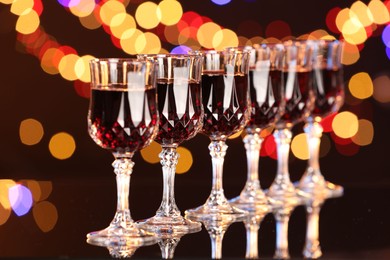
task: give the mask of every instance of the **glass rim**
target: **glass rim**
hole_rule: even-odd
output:
[[[179,58],[177,59],[184,58],[182,59],[196,57],[200,56],[197,54],[188,53],[186,54],[173,54],[169,53],[167,54],[137,54],[137,57],[155,58]]]
[[[108,63],[122,63],[127,62],[135,64],[137,63],[141,63],[152,62],[148,60],[144,60],[137,58],[94,58],[89,61],[89,63],[93,64]]]

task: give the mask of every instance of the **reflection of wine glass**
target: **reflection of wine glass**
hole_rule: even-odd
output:
[[[269,188],[267,195],[276,203],[288,203],[295,204],[299,202],[295,188],[290,179],[288,167],[288,158],[292,134],[291,129],[296,123],[301,122],[310,111],[314,100],[311,85],[311,79],[312,61],[311,57],[313,50],[313,45],[312,41],[288,41],[284,43],[285,51],[284,59],[281,69],[282,71],[280,80],[283,86],[282,97],[283,103],[281,117],[276,121],[274,135],[277,146],[277,158],[278,156],[277,173],[275,179]]]
[[[122,242],[129,246],[138,246],[157,240],[156,236],[137,227],[131,217],[128,198],[129,194],[130,179],[134,163],[132,159],[134,153],[150,144],[158,131],[158,117],[156,87],[156,67],[153,62],[130,59],[95,59],[90,62],[91,74],[91,96],[88,117],[89,134],[97,144],[111,152],[115,158],[113,165],[117,183],[117,210],[114,218],[106,229],[89,233],[87,237],[90,243],[106,246],[113,245],[120,246]]]
[[[263,210],[267,210],[268,204],[268,200],[261,188],[258,173],[259,154],[263,138],[260,134],[261,131],[270,126],[278,119],[280,113],[279,109],[281,101],[281,94],[282,88],[280,79],[281,75],[280,67],[282,64],[284,52],[284,48],[283,44],[265,44],[261,45],[255,45],[250,49],[251,53],[249,77],[250,77],[250,93],[252,108],[251,118],[245,129],[246,135],[243,140],[245,144],[247,159],[247,180],[244,188],[241,192],[239,196],[229,201],[234,205],[242,209],[250,211]]]
[[[186,215],[190,218],[202,220],[204,218],[217,219],[234,216],[243,216],[245,212],[231,205],[226,199],[222,185],[222,179],[224,158],[227,148],[226,141],[227,137],[243,129],[249,119],[250,113],[249,88],[248,80],[249,64],[249,52],[241,48],[230,48],[223,51],[202,51],[203,59],[202,86],[202,96],[205,115],[203,125],[203,133],[209,136],[211,142],[208,147],[212,158],[213,180],[211,193],[204,205],[194,209],[187,210]]]
[[[328,192],[334,195],[341,195],[343,192],[343,188],[326,181],[321,173],[319,163],[319,153],[320,141],[323,130],[321,124],[322,119],[327,116],[338,111],[343,102],[344,94],[344,90],[343,73],[341,61],[341,56],[343,44],[337,40],[320,40],[316,42],[316,47],[313,59],[313,89],[315,96],[314,108],[310,114],[306,119],[304,130],[307,135],[309,150],[309,158],[307,168],[298,185],[299,190],[310,194]]]
[[[267,211],[249,211],[251,212],[247,215],[243,221],[246,231],[246,253],[245,258],[250,259],[257,259],[259,258],[258,253],[258,232],[260,228],[260,225],[263,219],[269,212]]]
[[[202,58],[200,55],[179,55],[160,54],[156,55],[144,55],[143,57],[147,59],[153,59],[157,64],[158,70],[157,85],[159,116],[160,118],[158,136],[154,139],[162,146],[162,151],[160,155],[163,172],[163,195],[161,204],[154,217],[142,221],[138,221],[139,226],[147,230],[158,232],[176,232],[185,233],[198,230],[202,227],[200,223],[189,220],[183,218],[175,202],[174,191],[174,181],[179,154],[176,149],[183,141],[191,139],[201,130],[203,121],[203,108],[201,98],[201,91],[200,82],[201,78]]]

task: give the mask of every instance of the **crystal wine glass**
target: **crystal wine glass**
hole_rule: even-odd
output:
[[[285,53],[281,69],[280,80],[283,88],[282,95],[282,110],[281,117],[276,121],[274,135],[277,146],[277,157],[278,161],[277,168],[277,173],[275,179],[269,188],[267,193],[268,197],[272,199],[273,203],[287,203],[296,204],[300,202],[294,186],[291,181],[288,166],[288,159],[292,134],[291,130],[293,126],[304,119],[312,109],[314,100],[311,83],[311,78],[313,45],[313,41],[306,41],[288,41],[284,42]]]
[[[129,197],[130,177],[132,173],[134,164],[132,158],[135,152],[149,145],[156,135],[158,128],[158,114],[156,88],[156,63],[149,61],[142,61],[134,59],[95,59],[90,62],[91,76],[91,94],[88,117],[88,128],[90,136],[98,145],[112,153],[115,158],[113,164],[117,185],[117,208],[115,216],[109,226],[103,230],[92,232],[87,235],[88,243],[104,246],[119,246],[123,245],[134,247],[156,242],[157,238],[154,234],[138,228],[131,217],[129,206]]]
[[[317,193],[325,193],[331,197],[340,196],[343,192],[343,188],[326,181],[320,170],[319,157],[320,140],[322,135],[323,129],[321,125],[322,119],[331,114],[336,113],[343,104],[344,96],[343,70],[341,60],[343,42],[336,40],[320,40],[316,42],[316,51],[314,56],[313,71],[313,89],[315,96],[314,108],[306,119],[304,130],[307,135],[309,150],[309,158],[307,168],[298,185],[298,189],[302,192],[312,194]]]
[[[223,165],[227,148],[226,141],[227,137],[243,129],[247,123],[250,117],[250,105],[248,75],[249,71],[249,52],[243,48],[228,48],[222,51],[211,50],[205,51],[200,51],[203,56],[202,87],[202,97],[205,114],[203,124],[203,133],[210,137],[211,142],[208,146],[212,160],[212,166],[213,176],[211,193],[203,206],[193,209],[186,210],[187,217],[198,220],[209,219],[219,219],[235,217],[243,217],[246,212],[231,205],[225,197],[222,185]]]
[[[284,55],[284,48],[283,44],[267,44],[257,45],[257,44],[252,47],[247,46],[251,53],[249,74],[250,88],[250,94],[252,107],[251,118],[245,129],[246,134],[243,140],[245,145],[247,160],[247,180],[244,188],[238,197],[230,200],[232,204],[242,209],[250,211],[268,211],[269,206],[267,198],[260,185],[258,169],[259,159],[259,155],[263,138],[260,134],[262,130],[273,125],[280,115],[280,109],[282,87],[280,80],[281,72],[280,67],[282,63]]]
[[[158,134],[154,140],[162,146],[162,152],[158,155],[161,159],[163,174],[163,194],[161,204],[154,217],[144,220],[138,221],[139,226],[147,230],[153,231],[158,233],[162,232],[175,233],[184,233],[200,231],[201,227],[201,223],[192,221],[184,218],[181,214],[175,202],[174,191],[174,181],[179,154],[177,152],[177,147],[183,142],[192,138],[202,129],[203,119],[203,108],[201,98],[201,89],[200,85],[202,64],[202,55],[164,54],[159,54],[157,55],[142,55],[138,58],[152,59],[157,63],[158,69],[157,85],[159,117],[160,118]]]

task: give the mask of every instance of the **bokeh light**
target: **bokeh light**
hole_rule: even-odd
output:
[[[177,166],[176,167],[176,173],[178,174],[182,174],[188,172],[188,171],[191,167],[193,163],[193,159],[191,151],[184,147],[178,147],[177,150],[178,154],[180,155]]]
[[[147,1],[142,3],[138,6],[135,14],[135,18],[139,26],[140,26],[145,29],[150,29],[154,28],[160,23],[161,15],[161,10],[159,9],[157,4],[149,1]]]
[[[389,22],[390,18],[389,11],[386,6],[382,1],[378,0],[371,0],[368,5],[368,7],[373,18],[373,22],[374,22],[377,24],[384,24]]]
[[[160,10],[160,14],[161,18],[160,19],[162,24],[167,25],[167,26],[174,25],[179,22],[183,14],[183,10],[181,5],[179,1],[173,0],[162,0],[158,5],[158,9]]]
[[[225,5],[230,3],[232,1],[230,0],[211,0],[212,2],[218,5]]]
[[[21,15],[18,17],[16,25],[16,31],[23,34],[30,34],[37,30],[39,26],[40,22],[40,20],[39,16],[35,10],[31,9],[27,13],[25,12]]]
[[[49,143],[49,150],[53,157],[62,160],[70,158],[73,154],[76,148],[76,145],[73,137],[69,134],[64,132],[60,132],[52,136]]]
[[[38,227],[44,232],[48,232],[52,230],[55,226],[58,220],[58,213],[56,208],[55,205],[50,202],[46,201],[43,201],[38,203],[34,206],[32,211],[34,219]]]
[[[162,149],[161,145],[154,141],[150,144],[150,145],[140,151],[142,157],[146,162],[154,164],[160,162],[159,154],[162,150]]]
[[[373,93],[373,83],[368,73],[364,72],[360,72],[352,76],[349,82],[348,87],[351,94],[355,97],[359,99],[365,99],[371,97]]]
[[[19,136],[22,143],[26,145],[34,145],[40,142],[44,134],[44,130],[42,124],[38,121],[34,119],[31,118],[23,120],[20,124],[19,131]]]
[[[332,127],[336,135],[342,138],[350,138],[356,134],[358,130],[359,124],[358,119],[356,115],[348,111],[344,111],[339,113],[334,117],[332,124]]]
[[[373,140],[374,136],[374,128],[372,123],[368,120],[364,119],[360,119],[359,121],[359,125],[358,132],[352,137],[351,138],[354,143],[361,146],[366,146],[371,144]]]
[[[298,158],[298,159],[305,160],[309,159],[309,152],[307,139],[307,135],[305,133],[301,133],[299,134],[294,136],[291,142],[291,150],[294,156]]]
[[[389,75],[385,74],[384,74],[376,77],[373,81],[374,90],[373,91],[373,98],[377,101],[381,103],[386,103],[390,102],[390,79]]]
[[[9,188],[9,198],[10,204],[13,210],[17,216],[21,216],[27,214],[31,208],[33,203],[32,195],[30,190],[24,186],[20,184],[17,184]]]

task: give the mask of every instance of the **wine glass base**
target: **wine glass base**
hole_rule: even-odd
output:
[[[230,204],[240,209],[250,212],[267,212],[271,210],[271,207],[269,203],[267,198],[264,196],[259,198],[259,197],[247,195],[245,196],[241,195],[239,196],[234,198],[230,200],[229,201]]]
[[[87,234],[87,242],[93,245],[109,247],[110,246],[122,246],[137,247],[141,246],[150,245],[158,242],[158,237],[153,233],[140,229],[134,227],[130,228],[116,227],[111,227],[98,231],[91,232]]]
[[[342,186],[334,184],[328,181],[326,181],[322,184],[314,184],[302,186],[299,182],[294,184],[297,189],[297,191],[298,195],[304,198],[322,197],[325,198],[335,198],[343,196],[344,190]]]
[[[194,209],[190,209],[185,211],[186,217],[192,220],[199,221],[208,221],[206,220],[215,221],[234,221],[244,219],[248,213],[248,212],[240,209],[236,207],[229,204],[225,205],[222,207],[211,207],[206,204],[206,205],[201,206]]]
[[[192,221],[188,219],[186,219],[181,216],[169,217],[171,216],[155,216],[148,219],[137,221],[137,226],[145,230],[156,233],[157,235],[172,234],[180,234],[193,233],[197,232],[201,230],[201,223]]]

